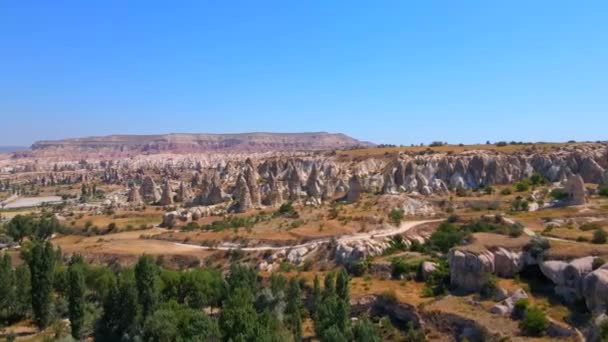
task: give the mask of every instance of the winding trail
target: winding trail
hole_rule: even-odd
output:
[[[315,247],[321,244],[325,244],[331,242],[333,238],[323,238],[296,245],[271,246],[267,245],[252,247],[248,247],[237,244],[231,244],[225,243],[221,245],[213,247],[207,246],[201,246],[174,242],[175,245],[183,247],[195,249],[227,251],[237,249],[244,251],[254,252],[257,251],[278,251],[291,249]],[[442,219],[437,219],[433,220],[410,221],[402,222],[400,226],[395,228],[379,230],[363,233],[359,233],[348,235],[344,235],[335,239],[339,242],[352,242],[362,240],[366,240],[391,236],[404,233],[417,226],[428,223],[444,221]]]

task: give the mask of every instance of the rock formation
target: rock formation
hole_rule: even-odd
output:
[[[168,180],[167,180],[163,182],[162,191],[161,197],[159,201],[158,200],[159,205],[163,205],[164,206],[168,205],[172,205],[174,201],[173,196],[173,192],[170,184]]]
[[[361,183],[361,179],[359,175],[355,174],[349,179],[348,185],[349,187],[348,192],[346,196],[346,201],[349,203],[353,203],[359,201],[362,191],[363,193],[363,188]]]
[[[253,206],[250,191],[244,176],[240,175],[235,186],[235,191],[234,189],[235,197],[235,212],[244,212],[254,207]]]
[[[155,203],[159,201],[161,197],[160,193],[154,181],[150,176],[146,176],[143,180],[142,184],[140,188],[140,193],[143,200],[147,203]]]
[[[580,175],[572,175],[568,177],[568,178],[565,184],[565,190],[568,195],[568,201],[573,205],[581,205],[586,203],[586,199],[585,196],[586,192],[585,185],[583,179]]]

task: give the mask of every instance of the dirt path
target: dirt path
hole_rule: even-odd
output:
[[[244,251],[277,251],[291,249],[308,248],[331,242],[333,238],[323,238],[296,245],[272,246],[265,245],[265,246],[248,247],[237,244],[231,244],[225,243],[219,246],[212,247],[187,244],[174,242],[174,244],[185,248],[211,250],[223,250],[225,251],[237,249]],[[422,224],[442,221],[442,219],[438,219],[434,220],[430,220],[410,221],[402,222],[400,226],[395,228],[374,231],[363,233],[358,233],[350,235],[345,235],[335,239],[339,242],[352,242],[362,240],[366,240],[395,235],[406,232],[412,228]]]

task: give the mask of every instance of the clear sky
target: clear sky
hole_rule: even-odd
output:
[[[340,132],[379,143],[411,144],[436,140],[467,143],[503,140],[549,141],[608,139],[608,1],[464,1],[297,1],[283,0],[229,1],[60,1],[2,0],[0,4],[0,145],[28,145],[36,140],[120,133],[140,134],[178,132],[319,131]]]

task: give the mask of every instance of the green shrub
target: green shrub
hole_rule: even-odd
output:
[[[404,217],[404,210],[400,208],[393,208],[389,214],[389,217],[391,221],[395,226],[399,226]]]
[[[522,298],[518,300],[517,300],[515,304],[512,312],[513,318],[518,319],[519,319],[523,318],[526,311],[529,305],[530,304],[528,299],[526,298]]]
[[[595,244],[602,244],[606,243],[607,239],[608,239],[608,235],[605,230],[604,230],[600,228],[595,230],[591,242]]]
[[[556,200],[562,200],[568,197],[568,193],[563,189],[558,189],[555,189],[550,192],[550,196]]]
[[[524,179],[516,183],[515,184],[515,188],[517,192],[524,192],[529,190],[529,185],[530,187],[529,181],[526,179]]]
[[[589,222],[587,223],[585,223],[580,226],[579,229],[583,231],[587,231],[596,230],[601,228],[597,223]]]
[[[598,194],[601,196],[608,197],[608,184],[606,184],[598,188]]]
[[[602,257],[598,257],[594,259],[592,263],[592,269],[595,270],[599,268],[605,264],[606,263],[605,259],[601,258]]]
[[[546,331],[548,327],[549,323],[545,313],[539,308],[535,307],[528,307],[525,311],[524,317],[520,324],[520,328],[525,335],[530,336],[542,336]]]
[[[501,190],[500,194],[503,195],[510,195],[512,192],[510,188],[503,188],[505,189]]]
[[[449,249],[455,246],[461,242],[466,235],[466,233],[458,229],[454,224],[450,223],[442,223],[434,233],[430,236],[428,244],[430,245],[432,249],[447,253]]]

